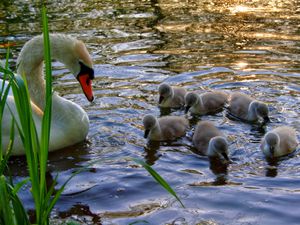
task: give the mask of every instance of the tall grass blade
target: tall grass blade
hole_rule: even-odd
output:
[[[8,146],[5,154],[3,158],[1,159],[0,164],[0,175],[3,175],[4,172],[6,167],[7,167],[8,160],[10,156],[13,146],[14,140],[14,126],[15,124],[14,119],[12,119],[10,131],[10,138]],[[0,149],[1,151],[3,150],[1,149]]]
[[[6,181],[5,177],[2,175],[0,178],[0,204],[1,202],[0,208],[0,212],[1,224],[12,224],[12,225],[16,224],[16,222],[13,215],[13,211],[11,210],[11,206],[10,197]]]
[[[7,77],[7,73],[5,71],[7,70],[8,66],[9,52],[10,52],[8,47],[6,54],[6,59],[4,73],[2,84],[0,92],[0,130],[2,130],[2,125],[1,127],[4,110],[4,106],[5,108],[7,98],[10,88],[10,84],[9,82],[5,88],[6,81],[5,83],[5,81]],[[2,141],[2,137],[0,134],[0,158],[1,168],[5,167],[4,164],[6,165],[5,159],[3,162],[3,156]],[[2,172],[0,173],[1,175],[2,173]],[[6,158],[8,158],[7,156]]]
[[[156,181],[172,195],[174,196],[181,205],[184,209],[185,207],[179,198],[176,193],[166,181],[156,172],[153,168],[143,161],[142,160],[133,158],[132,160],[138,164],[139,164],[145,168]]]
[[[17,194],[18,190],[30,179],[26,179],[17,184],[17,187],[11,188],[11,196],[13,209],[14,213],[17,223],[17,225],[21,224],[28,225],[30,224],[27,213],[24,207]]]
[[[40,171],[41,197],[44,197],[44,193],[41,192],[46,190],[45,183],[46,185],[45,178],[48,156],[49,143],[50,135],[51,122],[52,100],[52,77],[51,60],[50,43],[49,36],[48,23],[46,7],[43,4],[42,11],[43,32],[44,44],[44,57],[46,76],[45,74],[46,84],[46,101],[43,119],[42,124],[41,147],[40,158]]]
[[[30,178],[26,178],[28,179],[25,179],[21,181],[15,185],[13,190],[13,194],[17,194],[17,193],[22,187],[24,185],[30,181]]]
[[[15,103],[18,113],[20,124],[20,128],[18,128],[21,137],[23,137],[22,140],[26,155],[27,163],[31,180],[32,190],[31,192],[35,203],[36,213],[38,217],[40,214],[41,202],[40,204],[39,175],[39,167],[37,153],[39,146],[37,133],[34,122],[32,117],[32,113],[30,100],[27,86],[26,79],[22,79],[20,76],[16,75],[11,83],[14,96]]]
[[[11,183],[10,185],[3,175],[1,176],[0,177],[0,224],[18,225],[21,224],[28,225],[30,224],[26,211],[17,195],[18,190],[28,181],[26,180],[25,180],[17,184],[17,187],[13,187]]]
[[[70,180],[80,173],[87,170],[90,165],[94,164],[94,161],[86,166],[74,172],[63,184],[57,191],[52,199],[50,200],[51,195],[54,193],[54,186],[57,180],[58,176],[58,173],[57,176],[55,178],[53,183],[50,189],[49,190],[48,194],[46,198],[47,199],[49,199],[50,205],[49,203],[48,212],[46,213],[50,214],[51,211],[55,205],[62,193],[65,188],[65,187],[69,182]]]

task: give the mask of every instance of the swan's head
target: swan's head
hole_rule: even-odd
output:
[[[268,132],[265,136],[264,138],[266,143],[263,147],[263,153],[268,157],[273,157],[275,152],[276,146],[278,146],[280,141],[279,138],[278,134],[272,132]]]
[[[261,117],[262,119],[263,117],[264,122],[268,122],[270,121],[269,114],[268,106],[264,103],[263,102],[255,101],[254,104],[255,102],[254,106],[256,107],[256,111],[257,115]]]
[[[93,101],[92,82],[91,82],[94,77],[94,73],[92,60],[84,43],[76,39],[66,35],[54,33],[49,35],[51,51],[51,55],[52,59],[58,60],[65,65],[80,83],[84,93],[89,101]],[[17,60],[18,73],[26,76],[26,77],[34,79],[33,73],[40,72],[42,73],[42,63],[44,59],[44,44],[43,35],[39,35],[26,42],[21,51]]]
[[[79,82],[85,95],[89,101],[93,101],[94,98],[92,88],[92,81],[94,78],[94,72],[93,67],[92,60],[84,43],[80,41],[76,40],[74,46],[73,51],[74,60],[71,64],[70,70],[74,75]]]
[[[185,96],[185,113],[187,113],[192,106],[197,103],[198,103],[199,99],[199,98],[198,94],[197,94],[193,92],[189,92],[191,93],[187,93]]]
[[[158,90],[159,92],[159,104],[161,104],[163,100],[173,95],[173,90],[171,86],[167,84],[164,83],[160,85]]]
[[[228,161],[229,161],[228,152],[228,143],[225,137],[220,136],[216,136],[211,139],[209,143],[208,156],[212,157],[223,158]]]
[[[153,115],[147,114],[148,115],[144,116],[143,120],[143,124],[145,129],[144,138],[147,138],[150,132],[150,130],[156,126],[157,120]]]

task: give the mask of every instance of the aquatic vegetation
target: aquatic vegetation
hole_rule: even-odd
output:
[[[143,161],[138,159],[133,159],[133,161],[140,165],[144,167],[155,180],[166,190],[172,195],[176,198],[176,200],[180,203],[183,208],[185,208],[184,204],[182,202],[179,197],[178,197],[176,193],[171,187],[156,171],[149,165]]]
[[[13,144],[14,140],[14,130],[13,128],[15,124],[14,119],[12,119],[11,124],[10,143],[5,151],[2,150],[2,139],[0,135],[0,224],[30,224],[27,214],[24,207],[17,194],[19,189],[26,183],[27,183],[29,179],[25,179],[15,185],[13,184],[12,179],[4,176],[4,173],[7,168],[7,164]],[[8,78],[10,80],[9,84],[5,87],[3,81],[0,91],[0,124],[2,124],[2,117],[7,98],[11,85],[14,81],[14,77],[7,74],[6,71],[8,71],[8,63],[9,49],[8,47],[5,68],[1,68],[4,72],[4,80]]]
[[[41,143],[39,141],[35,125],[32,114],[29,94],[26,81],[22,76],[16,75],[8,68],[8,60],[6,60],[6,67],[0,69],[4,74],[4,78],[8,77],[9,83],[4,90],[4,81],[1,91],[1,112],[0,117],[2,117],[9,89],[12,89],[20,123],[15,123],[13,118],[12,126],[16,126],[21,137],[25,150],[31,185],[31,191],[35,204],[35,213],[36,219],[35,223],[40,224],[49,224],[50,214],[54,206],[62,192],[65,186],[76,173],[75,173],[57,190],[53,189],[58,176],[56,176],[50,188],[47,188],[46,175],[51,118],[52,96],[52,83],[51,60],[49,37],[48,24],[45,6],[42,9],[44,43],[44,51],[46,78],[46,102],[42,124]],[[21,202],[17,196],[18,189],[28,180],[21,182],[14,187],[12,183],[2,175],[0,179],[1,191],[1,204],[3,207],[0,214],[3,224],[20,224],[19,220],[29,221]],[[11,129],[11,133],[10,137],[11,143],[8,150],[4,151],[0,148],[1,164],[0,166],[2,174],[6,166],[11,148],[12,148],[14,137],[14,129]]]

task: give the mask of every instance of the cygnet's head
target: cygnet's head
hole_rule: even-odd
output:
[[[187,113],[192,106],[197,103],[198,103],[199,99],[199,97],[196,93],[192,92],[190,92],[186,94],[185,97],[185,113]]]
[[[148,115],[144,116],[143,120],[143,124],[145,129],[144,138],[147,138],[151,129],[156,126],[157,120],[153,115],[147,114]]]
[[[172,96],[173,92],[173,90],[171,86],[167,84],[164,83],[160,85],[159,88],[159,104],[162,103],[163,100],[171,96]]]
[[[264,154],[265,152],[266,156],[272,157],[274,154],[276,146],[279,144],[279,136],[276,134],[272,132],[268,132],[265,136],[264,139],[265,137],[265,141],[267,144],[266,149],[264,149]]]
[[[262,117],[264,121],[264,122],[268,122],[270,121],[269,116],[269,111],[268,107],[265,103],[259,102],[257,102],[256,111],[258,116]]]
[[[213,157],[223,158],[228,161],[229,161],[228,152],[228,143],[225,137],[219,136],[215,136],[217,137],[214,137],[210,140],[208,152],[208,156]]]

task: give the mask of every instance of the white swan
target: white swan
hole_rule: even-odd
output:
[[[66,99],[61,97],[54,93],[52,100],[52,119],[50,137],[49,151],[53,151],[81,142],[86,138],[89,128],[89,121],[88,116],[84,110],[78,105]],[[43,113],[45,102],[45,82],[43,76],[43,62],[44,58],[43,47],[43,36],[36,36],[24,45],[17,60],[18,74],[23,74],[26,78],[31,99],[32,111],[38,134],[40,137]],[[83,42],[67,36],[59,34],[50,34],[51,57],[63,63],[74,75],[80,83],[86,96],[89,101],[93,101],[92,85],[91,81],[94,77],[94,72],[92,68],[92,60]],[[11,112],[18,118],[13,95],[10,91],[7,101],[3,116],[1,131],[3,151],[6,151],[9,141],[11,122],[12,117]],[[21,155],[25,154],[24,148],[16,127],[15,128],[15,134],[14,143],[12,151],[12,155]],[[3,80],[0,80],[0,86],[2,86]]]

